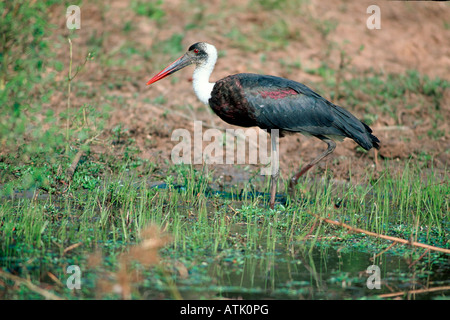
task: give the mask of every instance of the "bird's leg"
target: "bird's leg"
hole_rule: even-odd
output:
[[[325,157],[334,151],[336,144],[334,141],[326,137],[322,136],[317,136],[317,139],[318,138],[325,142],[328,146],[327,150],[321,154],[308,164],[305,166],[297,173],[291,178],[289,186],[289,190],[292,192],[294,190],[295,186],[297,183],[299,178],[320,161]]]
[[[271,155],[271,171],[270,194],[270,202],[269,204],[271,209],[274,209],[275,199],[277,187],[277,183],[279,175],[279,167],[278,144],[278,134],[272,134],[271,132],[271,146],[272,150]]]

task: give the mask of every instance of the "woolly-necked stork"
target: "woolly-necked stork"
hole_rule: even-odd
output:
[[[334,151],[336,144],[333,140],[342,140],[347,137],[352,139],[367,151],[374,147],[378,149],[380,140],[372,134],[371,128],[359,120],[348,111],[328,101],[303,84],[287,79],[274,76],[245,73],[230,75],[214,83],[208,82],[217,60],[217,50],[213,45],[203,42],[199,42],[190,46],[187,52],[148,81],[147,86],[191,64],[196,65],[193,75],[193,88],[200,101],[210,106],[221,119],[230,124],[245,127],[257,126],[270,133],[272,129],[277,129],[281,138],[286,134],[298,132],[307,135],[311,135],[323,141],[328,145],[327,149],[292,177],[290,181],[290,190],[294,187],[300,177],[322,159]],[[270,208],[274,208],[277,181],[279,174],[278,165],[276,170],[271,176],[270,199]],[[272,159],[276,159],[278,154],[275,135],[271,134],[272,152]]]

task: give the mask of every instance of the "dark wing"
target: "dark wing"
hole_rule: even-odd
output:
[[[264,129],[278,129],[295,132],[301,132],[317,136],[338,136],[351,138],[364,148],[368,150],[373,147],[378,147],[378,139],[371,134],[372,130],[346,110],[328,101],[303,84],[290,80],[273,76],[242,74],[240,81],[245,93],[245,97],[254,114],[258,126]]]

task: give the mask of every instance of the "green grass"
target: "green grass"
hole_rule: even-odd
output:
[[[170,56],[177,57],[185,50],[183,33],[209,21],[226,17],[226,12],[206,17],[204,4],[188,21],[184,29],[146,49],[128,36],[137,26],[132,19],[119,29],[127,36],[127,42],[109,51],[104,47],[111,33],[89,32],[81,61],[72,58],[71,101],[67,104],[69,47],[65,37],[56,44],[68,49],[63,61],[56,60],[50,49],[51,28],[42,21],[53,0],[23,5],[16,11],[14,1],[0,4],[5,13],[2,22],[0,92],[0,265],[2,272],[15,275],[67,299],[122,298],[126,296],[108,289],[101,283],[125,285],[119,279],[123,256],[146,241],[145,235],[148,225],[156,225],[171,237],[171,241],[157,247],[160,257],[149,266],[135,257],[129,261],[130,275],[140,275],[139,280],[129,278],[132,299],[164,298],[168,299],[226,297],[273,298],[371,298],[375,294],[364,289],[364,277],[360,276],[370,262],[370,257],[383,251],[391,243],[347,231],[319,221],[316,215],[333,219],[374,232],[449,248],[449,170],[430,168],[431,155],[423,152],[408,161],[384,162],[381,174],[370,171],[360,182],[336,183],[329,171],[314,181],[309,176],[299,182],[296,197],[270,211],[265,198],[250,196],[251,191],[268,191],[269,180],[261,181],[256,173],[249,182],[225,187],[225,193],[211,194],[209,187],[217,182],[213,172],[202,168],[151,162],[138,156],[140,151],[128,128],[120,124],[108,128],[108,120],[114,110],[129,108],[131,103],[128,95],[118,93],[124,86],[137,81],[109,71],[128,67],[130,61],[141,55],[148,61],[149,68]],[[444,91],[450,88],[447,80],[427,78],[415,71],[394,75],[373,72],[342,78],[339,72],[353,72],[347,68],[336,72],[327,60],[319,68],[305,71],[324,77],[318,87],[339,101],[345,97],[345,106],[365,114],[364,119],[368,124],[375,122],[378,114],[398,120],[396,106],[402,104],[412,109],[420,107],[419,118],[429,116],[435,126],[425,134],[437,140],[448,134],[440,127],[446,119],[442,104]],[[290,42],[300,40],[302,35],[292,31],[280,15],[283,11],[291,11],[304,1],[269,0],[250,4],[250,10],[277,11],[264,28],[249,28],[247,35],[232,24],[223,33],[238,48],[258,53],[263,63],[268,50],[285,48]],[[388,281],[391,286],[402,288],[416,277],[436,277],[436,284],[448,268],[447,256],[430,252],[411,269],[406,261],[416,261],[425,251],[398,245],[378,258],[387,278],[396,270],[403,275]],[[43,299],[37,292],[0,275],[0,299]],[[132,1],[131,9],[138,17],[146,17],[161,26],[168,18],[161,2]],[[69,264],[81,266],[83,283],[81,290],[69,290],[65,284]],[[96,70],[104,70],[102,83],[97,85],[83,77],[90,63],[95,63]],[[337,27],[334,21],[323,23],[308,17],[324,38]],[[302,60],[280,60],[281,66],[292,72],[302,69]],[[84,152],[73,175],[69,177],[67,171],[80,149]],[[143,98],[146,103],[165,105],[167,97],[159,95]],[[360,296],[344,289],[342,285],[354,283],[361,288]],[[54,94],[61,94],[63,103],[54,108],[51,102]],[[150,188],[151,181],[165,181],[167,188]],[[92,263],[92,257],[99,251],[103,253],[99,262]],[[417,93],[415,100],[406,99],[409,92]],[[74,49],[78,49],[75,34],[71,33]],[[135,74],[144,72],[138,67],[131,66]],[[327,282],[328,290],[322,290]]]
[[[164,18],[164,17],[166,13],[165,12],[161,7],[161,6],[163,2],[162,0],[159,0],[150,2],[140,1],[132,1],[131,8],[135,11],[137,15],[144,16],[156,21],[159,21]]]
[[[90,270],[87,261],[88,254],[101,249],[107,256],[120,254],[139,241],[139,236],[148,224],[163,226],[173,239],[161,252],[162,265],[145,271],[156,277],[147,286],[169,298],[174,298],[169,286],[191,287],[205,294],[198,286],[198,281],[205,284],[212,276],[210,267],[222,278],[224,270],[216,265],[217,258],[235,268],[248,267],[249,263],[261,263],[267,259],[294,250],[307,252],[324,245],[333,245],[335,236],[340,238],[339,247],[357,247],[364,252],[380,251],[389,243],[349,234],[337,227],[320,224],[312,214],[328,217],[371,231],[449,248],[448,193],[448,176],[443,179],[431,171],[424,182],[420,168],[407,165],[402,175],[395,176],[386,171],[369,185],[339,186],[330,181],[324,183],[305,181],[298,187],[308,192],[285,207],[281,206],[269,211],[265,202],[260,198],[235,201],[218,196],[208,197],[205,192],[213,177],[188,166],[176,166],[170,169],[177,173],[166,177],[167,189],[149,188],[146,181],[124,170],[109,178],[97,180],[95,188],[74,188],[65,194],[27,199],[22,197],[8,200],[3,198],[0,213],[2,228],[2,269],[15,270],[22,265],[19,275],[37,280],[46,272],[58,273],[62,280],[67,277],[61,270],[62,266],[74,263],[89,271],[95,289],[95,273],[99,277],[102,269],[114,271],[114,262],[107,260],[97,269]],[[197,274],[187,279],[178,279],[178,273],[163,265],[173,265],[173,260]],[[77,298],[91,298],[100,293],[86,289],[77,293]],[[37,255],[46,261],[46,267],[40,271],[35,269]],[[56,287],[52,290],[62,296],[69,297],[69,289]],[[142,297],[143,292],[137,284],[133,284],[135,298]],[[83,245],[65,254],[64,249],[79,242]],[[438,263],[440,254],[431,254],[429,262]],[[252,288],[247,284],[241,288],[243,293]],[[332,208],[336,202],[341,204],[339,209]],[[179,184],[184,185],[183,189],[175,188]],[[10,298],[18,294],[13,291]],[[265,291],[258,291],[263,297]]]

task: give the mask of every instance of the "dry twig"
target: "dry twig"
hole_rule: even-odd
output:
[[[325,222],[345,228],[353,232],[359,233],[363,233],[367,235],[392,241],[404,244],[427,249],[431,250],[445,253],[450,254],[450,249],[442,248],[429,245],[413,241],[411,241],[396,237],[384,235],[373,232],[359,228],[356,228],[341,222],[336,221],[311,213],[312,215]]]
[[[416,294],[433,292],[438,291],[443,291],[450,290],[450,286],[443,286],[441,287],[435,287],[423,289],[418,289],[414,290],[397,292],[378,295],[378,297],[383,298],[387,298],[405,295]]]
[[[64,300],[64,298],[62,298],[50,292],[35,285],[29,280],[21,278],[17,276],[11,274],[0,269],[0,277],[2,277],[15,282],[19,284],[25,285],[27,287],[31,290],[41,295],[46,299],[51,300]]]

